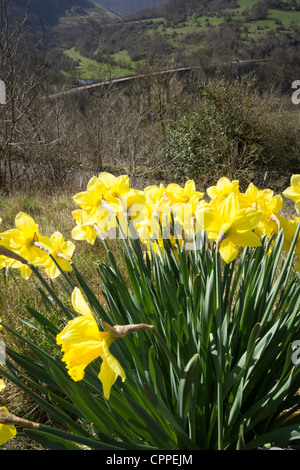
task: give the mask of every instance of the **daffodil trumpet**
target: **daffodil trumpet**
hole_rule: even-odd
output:
[[[89,306],[86,302],[79,288],[75,287],[72,293],[71,300],[74,309],[79,315],[68,322],[64,329],[57,335],[56,340],[57,344],[62,346],[62,350],[63,354],[62,361],[66,363],[66,367],[71,378],[75,381],[79,381],[83,379],[85,374],[85,368],[91,363],[99,358],[102,360],[100,370],[98,377],[103,387],[103,396],[109,400],[111,388],[119,376],[124,383],[126,378],[126,374],[118,360],[112,355],[109,349],[112,343],[117,339],[142,330],[149,330],[153,329],[153,325],[140,324],[118,325],[112,326],[100,319],[100,321],[106,331],[100,331],[98,324]]]
[[[35,246],[46,253],[50,256],[51,256],[51,252],[41,243],[34,239],[33,244]],[[70,264],[72,264],[72,260],[63,253],[62,251],[58,250],[56,254],[57,256],[58,257],[64,260]]]

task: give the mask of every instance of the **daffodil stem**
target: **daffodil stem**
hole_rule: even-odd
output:
[[[31,269],[35,274],[41,283],[46,289],[49,292],[50,296],[54,298],[56,302],[60,307],[61,309],[66,315],[68,319],[72,319],[73,318],[72,316],[66,307],[63,303],[55,293],[54,291],[48,284],[38,270],[34,265],[30,264]]]
[[[222,382],[223,366],[223,358],[222,335],[222,300],[221,277],[221,270],[220,253],[216,251],[215,255],[216,265],[216,319],[217,329],[216,333],[217,349],[218,354],[217,361],[216,375],[217,379],[217,409],[218,431],[218,450],[223,450],[223,386]]]
[[[68,318],[72,318],[68,310],[67,309],[44,279],[34,265],[24,258],[3,246],[1,244],[0,247],[0,255],[2,255],[9,258],[14,259],[29,267],[35,274],[42,284],[50,294],[51,296],[55,298],[56,301],[63,311],[64,311]]]

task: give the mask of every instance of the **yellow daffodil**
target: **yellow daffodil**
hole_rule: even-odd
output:
[[[140,191],[131,189],[128,193],[126,193],[119,197],[119,209],[116,213],[118,220],[118,224],[116,225],[115,221],[111,220],[108,228],[120,227],[123,233],[128,237],[136,237],[135,232],[133,232],[129,225],[130,222],[133,227],[136,227],[143,217],[145,206],[145,196],[143,191]],[[115,208],[117,207],[113,204]]]
[[[79,193],[73,196],[73,199],[78,206],[82,209],[89,215],[94,215],[100,206],[101,208],[101,203],[106,194],[107,188],[103,182],[95,176],[91,178],[87,185],[87,190]]]
[[[72,270],[71,263],[71,259],[73,255],[75,249],[75,245],[70,241],[65,241],[62,234],[59,232],[54,232],[49,239],[43,241],[42,245],[43,245],[55,260],[58,265],[60,266],[63,271],[68,272]],[[43,265],[46,273],[52,280],[60,275],[60,270],[50,256],[48,256]]]
[[[282,227],[284,235],[284,240],[282,249],[284,251],[288,251],[293,240],[298,226],[300,222],[300,217],[294,216],[294,219],[288,220],[282,217],[279,217],[281,227]],[[300,234],[296,242],[294,251],[296,259],[294,267],[296,271],[300,271]]]
[[[100,372],[98,376],[102,383],[104,396],[108,399],[110,395],[110,390],[119,375],[123,382],[126,378],[125,373],[117,359],[110,353],[109,348],[112,343],[116,338],[112,336],[109,331],[100,331],[96,321],[80,290],[76,287],[72,294],[72,303],[75,311],[81,315],[68,322],[68,323],[61,333],[57,335],[57,344],[62,346],[62,350],[64,354],[62,359],[66,364],[69,374],[74,381],[82,380],[84,376],[84,370],[91,362],[100,357],[102,358],[102,362]]]
[[[169,199],[169,198],[167,194],[167,188],[162,184],[158,185],[160,186],[154,185],[147,186],[144,190],[144,193],[146,198],[146,202],[149,203],[157,203],[157,202],[162,200],[163,199]]]
[[[166,194],[171,200],[172,204],[184,203],[188,203],[193,199],[201,199],[205,194],[196,190],[195,182],[192,180],[188,180],[183,187],[177,184],[169,184],[166,189]]]
[[[298,214],[300,214],[300,174],[295,174],[297,175],[292,175],[290,183],[291,183],[291,186],[287,188],[287,189],[282,192],[283,196],[295,202],[295,207],[297,211]]]
[[[21,211],[15,218],[15,229],[8,230],[0,234],[1,239],[0,244],[24,258],[29,262],[36,266],[42,266],[47,258],[47,254],[39,248],[35,246],[35,242],[40,243],[47,240],[47,237],[44,237],[39,234],[38,226],[31,216]],[[14,261],[9,265],[14,268],[19,268],[21,271],[21,275],[27,280],[31,274],[31,268],[17,261]]]
[[[117,177],[107,172],[103,172],[99,174],[99,180],[106,186],[107,190],[107,200],[112,203],[115,202],[118,204],[118,198],[130,190],[130,186],[129,179],[128,175],[122,175]]]
[[[295,255],[297,260],[294,267],[296,271],[300,271],[300,248],[298,244],[299,240],[299,236],[298,239],[295,250]],[[300,222],[300,217],[298,217],[294,216],[295,222],[296,220],[297,226]]]
[[[235,259],[238,254],[238,247],[243,247],[248,246],[252,247],[261,245],[259,237],[252,232],[260,220],[262,213],[254,208],[248,208],[240,209],[237,197],[235,193],[231,193],[228,197],[220,202],[216,197],[208,206],[204,207],[196,212],[196,216],[199,223],[207,233],[209,239],[214,240],[217,244],[217,248],[220,252],[221,257],[228,263]]]
[[[281,210],[283,206],[283,201],[281,195],[275,195],[270,198],[265,200],[263,206],[263,214],[261,219],[255,228],[255,233],[260,237],[267,236],[269,239],[273,234],[277,235],[280,227],[280,223],[279,221],[278,214]]]
[[[279,218],[280,226],[281,227],[283,231],[284,239],[282,249],[284,251],[289,251],[290,247],[295,235],[298,226],[298,222],[297,218],[293,219],[289,219],[289,220],[283,217],[277,217]],[[296,253],[300,252],[300,237],[299,235],[295,246],[295,253]]]
[[[157,240],[150,240],[144,242],[146,243],[148,250],[147,252],[148,254],[150,260],[151,258],[150,244],[155,255],[160,256],[158,257],[164,258],[165,254],[165,251],[164,240],[161,238]],[[178,257],[178,245],[180,250],[181,247],[183,242],[183,238],[180,236],[174,237],[176,236],[170,235],[168,239],[171,245],[172,250],[176,257]]]
[[[127,175],[123,175],[116,177],[110,173],[102,172],[99,176],[99,180],[103,182],[107,189],[105,195],[105,199],[108,204],[113,210],[117,214],[121,211],[125,209],[127,211],[134,204],[139,204],[144,202],[144,195],[143,191],[138,190],[130,188],[129,182],[129,178]]]
[[[231,193],[238,194],[239,194],[239,181],[237,180],[230,181],[227,177],[223,177],[218,180],[216,186],[212,186],[207,189],[207,193],[211,199],[213,199],[217,197],[220,201],[222,201],[228,197]]]
[[[240,208],[251,207],[255,208],[259,210],[264,211],[266,203],[271,199],[273,195],[273,191],[269,189],[260,190],[252,183],[250,183],[245,193],[239,193],[239,200]]]
[[[13,438],[17,433],[15,426],[13,425],[1,424],[0,422],[0,446],[7,442],[9,440]],[[0,382],[0,393],[6,387],[5,383],[1,379]],[[3,412],[7,412],[8,410],[7,408],[3,406],[4,407],[0,407],[0,413]]]
[[[1,424],[0,422],[0,446],[4,444],[15,436],[17,433],[15,426],[13,425]],[[4,406],[2,407],[0,407],[0,413],[3,412],[8,412],[8,409]]]
[[[74,240],[86,240],[90,245],[94,245],[95,241],[97,237],[97,232],[95,227],[96,221],[97,223],[97,218],[96,214],[89,216],[83,209],[77,209],[71,212],[76,222],[76,226],[72,230],[71,235]]]
[[[169,238],[170,230],[170,223],[171,219],[170,212],[171,206],[170,199],[163,197],[159,200],[151,194],[147,194],[147,202],[142,209],[139,220],[134,225],[139,237],[143,243],[148,243],[149,239],[153,241],[156,240],[158,241],[162,238]]]
[[[196,213],[199,209],[204,207],[208,205],[207,201],[199,200],[198,195],[194,195],[188,202],[184,203],[177,203],[172,206],[172,212],[174,216],[174,220],[176,225],[176,233],[179,233],[179,227],[181,227],[183,237],[185,238],[193,239],[194,234],[198,232],[202,228],[198,224],[196,217]]]
[[[120,226],[123,232],[126,236],[130,236],[131,232],[128,226],[129,220],[134,220],[139,217],[141,211],[145,201],[145,196],[143,191],[130,188],[129,182],[129,178],[127,175],[123,175],[116,177],[108,172],[101,172],[98,179],[105,184],[106,190],[102,203],[102,207],[107,210],[106,217],[97,224],[101,232],[116,228]]]

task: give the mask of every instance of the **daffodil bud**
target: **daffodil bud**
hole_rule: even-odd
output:
[[[113,337],[118,338],[126,336],[132,333],[144,330],[151,330],[154,328],[153,325],[149,325],[141,323],[142,324],[136,324],[118,325],[112,326],[110,325],[106,322],[102,320],[101,322],[103,326]]]

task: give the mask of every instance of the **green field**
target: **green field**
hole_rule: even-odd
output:
[[[198,18],[191,16],[187,17],[184,22],[174,24],[163,18],[154,18],[150,20],[143,20],[147,25],[147,35],[152,38],[161,36],[166,40],[174,47],[181,47],[190,34],[197,33],[201,33],[205,37],[208,31],[212,28],[220,26],[225,21],[238,21],[242,23],[241,29],[246,27],[251,37],[258,37],[263,32],[274,30],[277,34],[283,32],[291,32],[294,25],[300,24],[300,11],[270,8],[264,20],[251,20],[244,14],[247,9],[250,13],[252,8],[259,0],[239,0],[239,8],[223,10],[223,15],[217,16],[218,15],[205,16]],[[187,44],[185,49],[187,53],[191,50],[195,50],[195,46],[191,46]],[[246,38],[242,33],[242,39]]]
[[[74,69],[73,73],[77,79],[88,79],[103,80],[115,78],[117,77],[131,75],[135,73],[135,70],[131,66],[130,58],[125,53],[121,54],[122,53],[116,54],[114,58],[116,62],[120,60],[120,65],[112,65],[108,63],[100,63],[93,59],[87,58],[82,55],[73,47],[63,52],[77,64]]]

